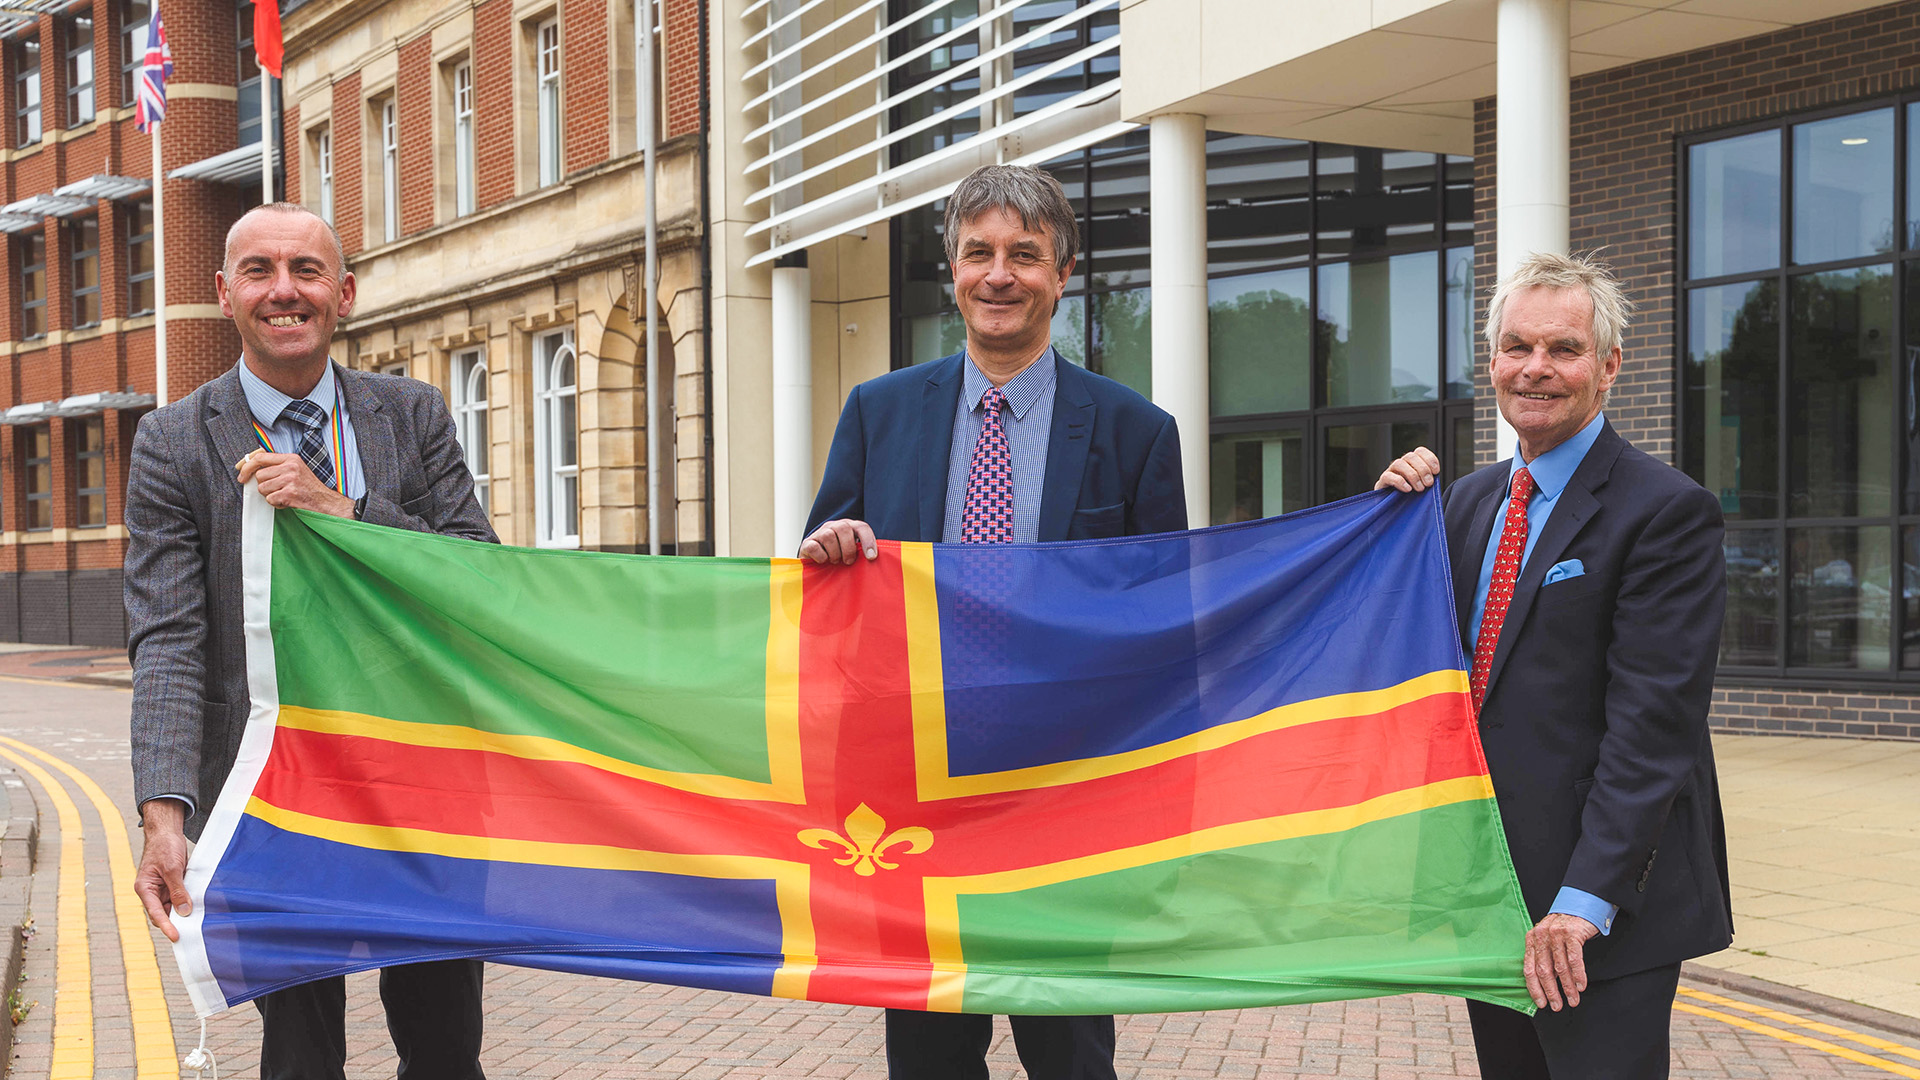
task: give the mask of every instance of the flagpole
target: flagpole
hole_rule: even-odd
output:
[[[152,145],[151,154],[154,177],[152,192],[154,242],[156,406],[165,406],[168,402],[166,283],[163,198],[164,175],[161,154],[160,123],[149,123]]]
[[[270,106],[273,77],[263,66],[261,72],[262,162],[263,203],[272,203],[274,199],[273,170],[272,166],[273,126]]]

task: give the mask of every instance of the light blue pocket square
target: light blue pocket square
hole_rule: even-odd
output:
[[[1582,561],[1578,559],[1569,559],[1558,563],[1551,567],[1546,575],[1543,585],[1549,585],[1559,581],[1578,577],[1584,575],[1584,567]]]

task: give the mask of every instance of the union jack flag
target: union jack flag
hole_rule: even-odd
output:
[[[165,81],[174,73],[171,55],[160,14],[156,8],[149,22],[144,57],[137,85],[136,126],[142,132],[150,131],[152,125],[164,119],[166,108]]]

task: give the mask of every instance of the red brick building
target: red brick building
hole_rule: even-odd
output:
[[[634,0],[458,1],[428,12],[414,5],[282,0],[287,80],[273,86],[277,188],[336,224],[360,287],[357,314],[342,324],[333,352],[341,363],[434,381],[447,396],[497,528],[509,542],[645,551],[649,465],[660,461],[660,535],[667,551],[712,551],[700,178],[700,35],[697,0],[652,0],[660,251],[659,342],[646,347],[641,283],[644,248]],[[9,127],[0,149],[0,228],[7,236],[0,286],[0,641],[118,645],[125,637],[121,576],[127,450],[139,415],[156,405],[150,140],[133,126],[133,84],[150,8],[145,0],[35,0],[36,15],[0,13],[0,93]],[[262,197],[260,75],[253,56],[251,3],[216,0],[163,6],[175,67],[162,134],[166,169],[167,397],[177,399],[234,364],[240,345],[212,292],[226,228]],[[645,401],[647,364],[659,375],[658,401]]]
[[[121,515],[130,440],[137,417],[156,402],[151,141],[134,127],[133,80],[150,7],[139,0],[33,4],[39,15],[0,13],[0,93],[8,123],[0,155],[0,228],[7,235],[0,286],[0,640],[117,645],[125,640],[120,571],[126,537]],[[214,304],[212,282],[227,225],[260,195],[257,174],[251,189],[203,179],[169,179],[165,192],[171,396],[182,395],[234,362],[239,341]],[[164,165],[175,171],[236,148],[243,134],[237,58],[242,14],[228,1],[170,5],[164,14],[176,64],[163,131]]]

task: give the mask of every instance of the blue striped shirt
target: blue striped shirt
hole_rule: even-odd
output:
[[[306,396],[307,400],[320,407],[329,417],[322,429],[330,459],[340,462],[346,478],[345,496],[357,498],[367,490],[353,426],[342,395],[337,395],[334,366],[329,362],[321,379]],[[243,358],[238,365],[239,377],[252,415],[265,430],[275,452],[296,454],[304,425],[282,415],[292,398],[271,386],[251,371]],[[334,448],[332,414],[337,404],[341,407],[345,447]]]
[[[1050,345],[1040,357],[1002,387],[1007,403],[1001,414],[1010,449],[1014,508],[1013,534],[1015,542],[1036,542],[1057,381],[1055,353]],[[963,365],[964,377],[951,441],[942,540],[949,543],[960,542],[969,466],[985,420],[980,397],[993,385],[968,356]]]

